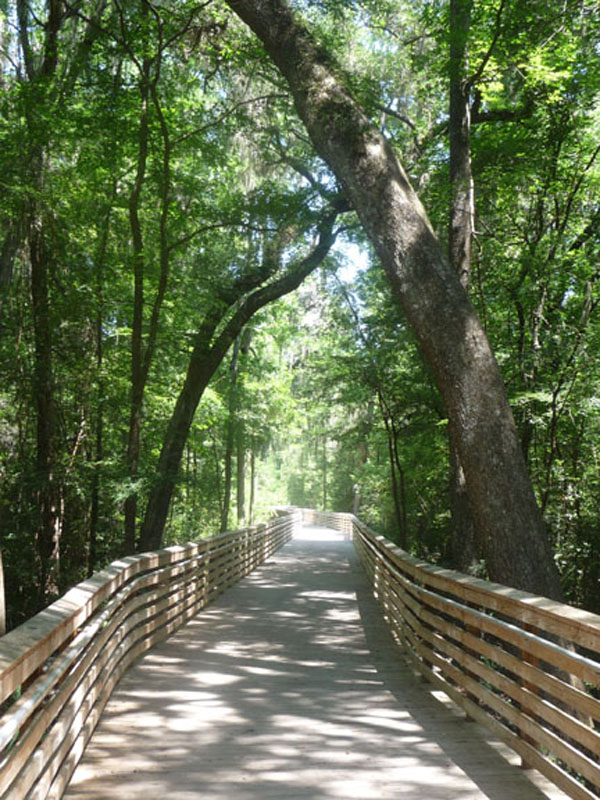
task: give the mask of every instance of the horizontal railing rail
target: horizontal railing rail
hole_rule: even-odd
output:
[[[66,595],[27,622],[0,638],[0,799],[7,800],[61,798],[104,707],[122,673],[141,654],[174,631],[225,590],[256,568],[291,538],[300,514],[287,510],[267,523],[194,543],[121,559],[69,591]]]
[[[583,610],[428,564],[414,558],[368,528],[353,515],[288,508],[269,523],[191,544],[123,559],[75,587],[54,604],[0,640],[0,800],[60,798],[111,693],[123,671],[144,651],[176,630],[215,597],[251,571],[291,538],[298,521],[329,527],[351,535],[393,633],[418,671],[520,754],[525,764],[537,768],[574,800],[591,800],[600,796],[600,618]]]
[[[392,631],[417,670],[463,708],[470,717],[483,724],[521,756],[525,766],[536,768],[569,796],[578,800],[597,800],[600,794],[600,616],[579,609],[432,565],[410,556],[385,538],[374,533],[353,515],[302,510],[304,521],[352,533],[355,546]]]

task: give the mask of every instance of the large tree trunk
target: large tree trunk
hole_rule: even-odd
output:
[[[547,596],[560,597],[558,576],[522,455],[502,378],[481,324],[465,292],[450,267],[423,208],[394,152],[343,85],[328,57],[279,0],[228,0],[229,5],[255,32],[291,87],[296,107],[319,154],[325,159],[342,183],[367,232],[392,284],[393,291],[413,328],[445,402],[453,441],[464,470],[469,500],[492,579]]]

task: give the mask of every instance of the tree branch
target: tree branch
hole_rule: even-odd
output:
[[[398,112],[391,108],[382,104],[376,104],[376,108],[382,111],[386,114],[395,118],[402,122],[411,128],[412,131],[416,132],[416,126],[411,119],[407,116]]]
[[[488,49],[475,73],[471,77],[466,80],[466,84],[467,90],[471,88],[480,80],[487,65],[493,53],[501,33],[501,19],[507,0],[501,0],[501,1],[496,12],[494,35]]]

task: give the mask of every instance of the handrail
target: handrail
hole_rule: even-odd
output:
[[[355,546],[392,631],[416,669],[466,711],[467,715],[484,725],[520,755],[525,766],[536,768],[574,800],[597,800],[600,794],[600,615],[433,565],[410,556],[385,538],[374,533],[353,515],[302,510],[304,521],[352,533]]]
[[[174,631],[225,590],[261,564],[292,537],[299,513],[283,509],[277,517],[261,525],[216,536],[210,539],[117,560],[106,569],[83,581],[46,609],[0,639],[0,713],[0,777],[0,800],[61,798],[104,707],[122,673],[141,654]]]
[[[150,647],[173,632],[219,594],[247,574],[291,538],[296,522],[327,526],[350,534],[392,631],[415,668],[467,712],[520,754],[525,764],[538,769],[574,800],[599,800],[600,789],[600,617],[589,612],[432,565],[411,556],[349,514],[298,509],[280,509],[279,517],[264,525],[216,536],[201,542],[122,559],[77,586],[39,615],[0,639],[0,769],[0,800],[60,798],[118,679],[131,662]]]

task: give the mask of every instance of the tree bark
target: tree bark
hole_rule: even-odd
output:
[[[446,404],[450,433],[463,466],[469,499],[492,579],[546,596],[560,597],[558,576],[522,455],[502,378],[480,321],[462,286],[449,266],[425,212],[393,150],[337,77],[329,58],[279,0],[228,0],[228,4],[254,31],[289,84],[297,108],[317,151],[337,175],[361,220],[392,285],[392,289],[416,335]]]
[[[470,128],[470,88],[466,75],[467,42],[470,23],[472,0],[450,0],[450,38],[449,87],[450,103],[449,108],[450,182],[451,195],[449,241],[449,251],[450,263],[457,275],[459,281],[465,290],[469,289],[472,257],[472,242],[474,211],[474,190],[471,163]]]

